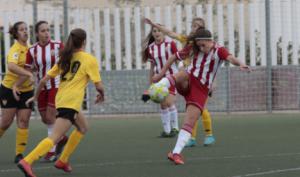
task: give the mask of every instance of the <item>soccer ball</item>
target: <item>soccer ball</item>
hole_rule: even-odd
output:
[[[160,103],[165,100],[168,95],[169,95],[169,91],[167,87],[161,84],[152,84],[149,89],[149,93],[150,97],[151,100],[156,103]]]

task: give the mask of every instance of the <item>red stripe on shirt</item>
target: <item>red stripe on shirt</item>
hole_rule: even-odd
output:
[[[41,72],[40,71],[40,69],[37,59],[37,49],[38,45],[37,44],[34,48],[34,56],[35,66],[37,70],[37,73]],[[42,80],[41,79],[39,74],[37,74],[37,75],[38,81]]]
[[[54,44],[56,44],[51,42],[50,44],[50,48],[51,62],[51,68],[54,66],[55,62],[55,54],[54,51],[55,53],[54,48]],[[51,84],[51,89],[54,88],[55,88],[55,78],[51,78],[50,82]]]

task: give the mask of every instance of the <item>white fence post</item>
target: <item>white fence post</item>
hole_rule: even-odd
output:
[[[203,9],[202,5],[197,5],[196,8],[196,16],[202,18],[203,18],[203,11],[202,7]],[[218,5],[219,5],[219,4],[218,3]]]
[[[119,8],[115,8],[114,13],[114,35],[115,43],[114,41],[115,51],[116,66],[116,70],[121,70],[122,68],[122,63],[121,46],[121,42],[120,25],[120,12]]]
[[[131,30],[130,25],[131,13],[130,8],[125,8],[124,11],[125,21],[124,19],[125,29],[125,48],[126,68],[127,70],[131,70],[132,69],[132,65],[131,50]]]
[[[291,38],[290,36],[291,32],[291,13],[288,13],[291,11],[290,0],[284,0],[286,1],[281,1],[282,15],[281,27],[282,29],[282,65],[288,65],[288,48],[289,42]],[[295,16],[294,18],[296,18]]]
[[[219,3],[217,6],[217,22],[218,26],[217,24],[218,30],[217,29],[218,38],[218,42],[220,45],[224,45],[224,30],[223,23],[224,25],[223,20],[223,4]]]
[[[105,66],[106,70],[110,71],[111,69],[111,42],[110,25],[110,11],[107,7],[104,11],[104,32],[105,48]]]
[[[256,52],[255,39],[255,29],[254,20],[252,16],[248,16],[249,18],[249,38],[250,46],[249,44],[250,50],[250,64],[251,66],[255,66],[256,64],[256,55],[255,50]],[[254,5],[255,4],[251,3],[249,5],[249,14],[254,14]]]
[[[160,7],[156,6],[158,7],[155,7],[154,11],[155,15],[155,23],[162,23],[161,20],[161,15],[160,11],[161,13]]]
[[[262,66],[266,66],[267,65],[266,48],[266,25],[265,8],[265,1],[263,0],[264,1],[260,1],[259,8],[260,12],[259,10],[260,17],[259,15],[260,25],[260,44],[261,64]]]
[[[212,4],[207,4],[207,9],[206,20],[207,24],[207,28],[213,35],[213,8]]]
[[[98,9],[94,9],[93,13],[94,15],[94,29],[95,33],[93,34],[95,34],[94,38],[95,36],[94,47],[95,55],[98,60],[99,66],[100,71],[102,67],[102,63],[101,60],[102,62],[101,49],[101,40],[100,33],[101,35],[100,23],[100,19],[99,14],[100,16],[100,10]]]
[[[165,24],[168,29],[173,31],[172,26],[172,21],[171,12],[171,8],[172,7],[169,6],[165,7],[165,12],[164,10],[165,14],[165,20],[164,18]],[[170,39],[170,37],[166,36],[167,39]]]
[[[230,3],[228,4],[227,5],[227,13],[228,25],[227,23],[228,27],[228,43],[229,41],[228,46],[229,44],[228,48],[230,53],[234,55],[235,55],[235,46],[234,39],[235,41],[234,36],[234,4]]]
[[[182,14],[182,9],[180,5],[177,5],[176,8],[176,33],[181,34],[182,34],[182,18],[181,20]],[[180,42],[178,41],[177,40],[177,45],[180,49],[182,47]]]
[[[192,9],[191,5],[186,5],[186,34],[189,34],[191,31],[192,15]]]
[[[55,40],[57,41],[61,41],[60,28],[60,23],[61,25],[60,18],[60,12],[57,10],[53,11],[55,14],[53,14],[54,16],[54,32]]]
[[[239,56],[238,54],[239,59],[243,61],[245,63],[246,63],[245,52],[245,33],[244,24],[245,26],[244,19],[244,5],[243,3],[239,3],[239,32]]]
[[[140,20],[141,22],[140,15],[141,17],[140,13],[140,9],[139,7],[135,7],[134,11],[135,19],[135,53],[136,65],[136,69],[140,69],[142,68],[141,55],[141,27]]]

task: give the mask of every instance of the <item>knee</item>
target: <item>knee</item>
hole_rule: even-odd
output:
[[[82,135],[83,133],[83,135],[87,133],[88,129],[88,125],[85,125],[81,126],[77,126],[77,131],[79,131]]]
[[[83,128],[79,128],[78,130],[81,134],[85,135],[87,133],[88,129],[87,127]]]
[[[22,129],[30,127],[29,126],[29,118],[28,120],[22,119],[21,118],[18,122],[18,127]]]
[[[50,119],[46,117],[44,118],[42,118],[42,122],[47,125],[51,125],[55,123],[55,120]]]
[[[2,123],[0,127],[1,129],[5,131],[9,128],[11,124],[3,123]]]

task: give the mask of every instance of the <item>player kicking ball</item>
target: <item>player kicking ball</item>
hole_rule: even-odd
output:
[[[158,75],[154,76],[154,80],[160,80],[149,89],[149,93],[154,93],[154,95],[159,95],[159,91],[163,87],[168,88],[175,85],[177,89],[184,97],[186,102],[186,112],[183,124],[178,136],[176,144],[173,150],[167,154],[168,159],[177,165],[181,165],[185,163],[182,155],[181,154],[186,144],[191,137],[192,131],[195,123],[200,116],[202,111],[205,109],[205,105],[209,92],[210,91],[218,69],[224,61],[228,61],[234,65],[239,66],[242,71],[251,71],[250,67],[244,64],[231,54],[230,54],[226,48],[217,44],[212,38],[211,31],[204,29],[200,29],[188,37],[193,41],[193,42],[185,46],[182,50],[171,56],[168,62]],[[177,74],[168,76],[163,78],[165,70],[176,60],[181,60],[188,55],[192,55],[192,61],[186,72],[181,72]]]

